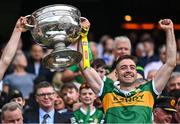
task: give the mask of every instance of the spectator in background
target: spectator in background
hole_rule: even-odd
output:
[[[92,53],[93,59],[99,58],[98,57],[98,52],[97,43],[93,41],[90,41],[89,44],[90,44],[90,48]]]
[[[95,69],[96,70],[98,74],[105,83],[108,82],[112,82],[113,84],[113,81],[105,75],[109,74],[108,73],[108,71],[107,66],[104,60],[99,58],[97,59],[96,59],[92,62],[91,67]]]
[[[4,124],[8,124],[12,123],[17,124],[23,124],[23,121],[22,108],[18,103],[14,102],[12,102],[5,104],[2,108],[1,119],[1,123]]]
[[[34,110],[25,111],[24,118],[25,123],[58,123],[67,123],[71,121],[65,116],[59,113],[54,109],[55,95],[55,91],[52,85],[49,83],[45,81],[44,82],[40,82],[40,83],[36,85],[35,94],[36,92],[36,100],[39,106],[39,108]]]
[[[117,36],[116,38],[115,36],[113,48],[113,52],[115,57],[115,61],[119,58],[125,55],[130,55],[131,53],[131,43],[128,37],[124,36]],[[107,77],[109,77],[111,80],[116,81],[117,81],[117,78],[115,74],[115,69],[116,68],[112,67],[112,71],[111,72]],[[115,66],[115,62],[114,65],[112,66]]]
[[[67,109],[65,108],[65,104],[63,100],[60,92],[59,89],[56,89],[56,98],[54,104],[55,110],[59,112],[60,113],[67,112]]]
[[[102,56],[103,60],[105,61],[107,66],[111,67],[114,61],[113,46],[114,42],[113,38],[110,37],[106,39],[103,43],[103,48],[104,48]]]
[[[98,51],[98,58],[102,58],[103,56],[104,47],[104,43],[106,40],[111,38],[111,36],[106,34],[102,36],[101,36],[98,46],[97,45]]]
[[[9,102],[15,102],[19,104],[23,109],[24,107],[26,102],[25,99],[24,99],[22,94],[21,91],[20,91],[17,89],[12,89],[9,93],[8,99],[9,97]]]
[[[180,90],[180,72],[174,72],[172,73],[167,85],[167,93],[170,94],[171,94],[172,91],[176,90]]]
[[[45,76],[47,80],[47,81],[52,82],[53,74],[55,73],[51,72],[49,71],[51,70],[44,68],[46,67],[43,67],[41,62],[44,56],[44,52],[42,47],[41,46],[37,44],[34,44],[31,46],[30,55],[28,59],[28,65],[26,69],[27,71],[28,72],[33,74],[37,76],[35,77],[41,76]]]
[[[142,42],[138,42],[140,43],[137,43],[135,50],[135,56],[139,59],[145,57],[146,55],[144,46]]]
[[[74,124],[82,124],[86,123],[87,124],[87,123],[100,124],[104,122],[103,117],[103,112],[100,110],[99,110],[93,105],[96,98],[96,95],[95,94],[89,86],[85,83],[81,85],[79,91],[80,96],[80,100],[82,103],[81,107],[77,110],[73,112],[73,117],[71,119],[71,123]]]
[[[169,124],[171,123],[173,114],[176,112],[176,107],[175,109],[176,103],[176,99],[172,97],[164,96],[160,96],[157,100],[154,106],[153,112],[154,118],[154,123]]]
[[[65,103],[65,105],[68,110],[68,111],[73,112],[74,110],[73,106],[74,107],[76,107],[76,104],[78,109],[81,104],[79,104],[79,95],[78,88],[72,83],[65,83],[61,88],[61,95]]]
[[[34,92],[33,91],[34,82],[33,82],[35,78],[35,75],[34,75],[30,73],[26,72],[25,68],[27,67],[27,61],[25,56],[23,52],[19,50],[20,51],[17,51],[13,61],[12,63],[14,68],[14,72],[11,74],[5,76],[3,80],[4,84],[3,89],[5,92],[9,92],[9,88],[11,91],[11,89],[16,88],[22,92],[24,98],[27,99],[29,98],[30,93]]]
[[[158,61],[153,61],[147,64],[144,68],[144,73],[146,79],[147,77],[147,76],[150,70],[158,70],[166,61],[166,48],[165,44],[164,44],[160,46],[159,49],[160,60]]]
[[[177,112],[175,114],[174,112],[173,118],[171,122],[172,123],[178,123],[179,124],[180,122],[180,90],[175,90],[171,92],[170,96],[175,97],[177,99],[177,103],[175,107]]]
[[[145,68],[145,66],[151,62],[158,61],[159,61],[159,59],[158,55],[155,54],[155,50],[154,39],[150,36],[146,38],[143,38],[142,40],[144,47],[144,49],[146,53],[146,56],[140,59],[139,59],[137,64]]]

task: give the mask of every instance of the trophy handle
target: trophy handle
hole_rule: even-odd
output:
[[[33,15],[26,15],[25,18],[27,18],[27,24],[25,24],[26,28],[30,29],[31,28],[36,28],[34,27],[36,26],[29,23],[33,23],[35,18]]]

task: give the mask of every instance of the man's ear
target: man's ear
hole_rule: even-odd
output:
[[[35,99],[38,104],[39,99],[38,101],[38,99],[36,95],[35,94]]]
[[[25,99],[24,98],[23,101],[23,107],[26,103]]]
[[[118,77],[118,75],[116,70],[115,69],[115,75],[117,79]]]

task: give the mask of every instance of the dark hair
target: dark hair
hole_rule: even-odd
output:
[[[43,81],[39,83],[35,86],[35,94],[37,94],[37,90],[41,88],[43,88],[52,87],[54,90],[53,84],[52,86],[49,82],[45,81]]]
[[[117,66],[122,60],[129,59],[135,62],[136,65],[137,61],[137,58],[135,56],[129,55],[126,55],[119,57],[118,60],[117,60],[115,65]]]
[[[70,82],[71,83],[64,83],[61,88],[60,92],[63,93],[61,92],[65,89],[75,89],[78,93],[78,89],[75,84]]]
[[[103,67],[101,68],[106,68],[107,66],[104,60],[100,58],[95,59],[92,63],[91,66],[91,67],[96,68]]]
[[[23,95],[21,91],[15,88],[14,88],[12,89],[11,89],[8,95],[8,101],[10,102],[12,99],[20,97],[23,99]]]

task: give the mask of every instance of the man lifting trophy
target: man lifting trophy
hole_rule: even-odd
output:
[[[28,24],[25,25],[30,29],[32,36],[36,42],[38,44],[42,46],[53,50],[50,54],[44,57],[42,61],[43,66],[47,68],[52,70],[56,70],[60,68],[65,68],[70,66],[74,64],[78,64],[81,60],[82,59],[82,55],[80,52],[67,48],[68,45],[77,41],[80,37],[82,31],[83,31],[81,26],[80,24],[83,19],[79,10],[75,7],[70,5],[62,4],[56,4],[52,5],[49,5],[41,8],[35,11],[30,15],[26,16]]]

